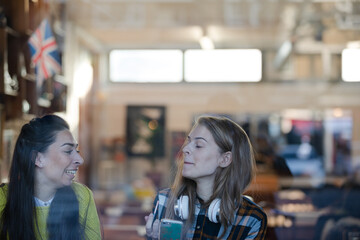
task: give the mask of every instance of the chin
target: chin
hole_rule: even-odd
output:
[[[70,186],[71,185],[73,181],[71,180],[72,181],[67,181],[63,183],[63,186]]]
[[[188,179],[192,179],[191,175],[187,174],[183,172],[182,175],[183,177]]]

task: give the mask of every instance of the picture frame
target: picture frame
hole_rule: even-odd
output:
[[[152,159],[158,157],[163,157],[165,154],[165,120],[166,108],[163,106],[127,106],[127,128],[126,133],[127,137],[126,144],[126,151],[128,156],[133,157],[146,157]]]

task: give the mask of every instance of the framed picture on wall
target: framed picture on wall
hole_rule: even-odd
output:
[[[165,153],[164,140],[165,142],[165,116],[166,110],[164,106],[127,106],[127,128],[126,132],[127,136],[126,141],[126,149],[128,156],[140,156],[150,158],[163,157]]]

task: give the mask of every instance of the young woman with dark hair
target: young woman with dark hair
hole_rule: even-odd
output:
[[[98,215],[91,190],[82,184],[73,181],[78,168],[84,161],[77,149],[78,145],[69,130],[68,124],[61,118],[55,115],[47,115],[41,118],[35,118],[23,126],[16,143],[11,165],[8,184],[2,184],[0,188],[0,209],[1,213],[0,226],[0,239],[20,240],[44,240],[49,239],[53,240],[84,239],[102,239]]]
[[[157,206],[157,211],[146,217],[146,229],[147,237],[151,239],[159,239],[159,221],[164,218],[183,221],[182,239],[264,239],[267,225],[267,218],[264,211],[247,197],[242,194],[250,183],[254,175],[255,162],[251,143],[245,131],[237,124],[228,118],[211,116],[202,116],[197,121],[190,132],[182,149],[182,156],[179,160],[177,172],[173,183],[170,189],[166,189],[159,192],[154,202]]]

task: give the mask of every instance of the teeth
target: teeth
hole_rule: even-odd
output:
[[[70,174],[75,175],[77,171],[75,170],[66,170],[66,173]]]

